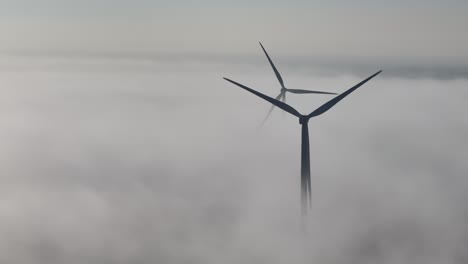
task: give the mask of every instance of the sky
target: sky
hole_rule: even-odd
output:
[[[467,1],[359,1],[352,3],[337,0],[324,3],[308,1],[132,1],[0,0],[0,263],[17,264],[192,263],[352,263],[464,264],[468,262],[468,208],[467,201],[468,105],[468,37],[465,32]],[[302,223],[300,211],[300,127],[297,118],[276,109],[263,128],[258,128],[270,105],[221,78],[227,77],[274,97],[281,89],[257,41],[262,42],[276,64],[288,88],[307,89],[340,93],[379,70],[384,71],[324,114],[309,121],[312,191],[312,209]],[[301,113],[309,113],[333,97],[328,95],[288,95],[287,102]]]
[[[253,54],[255,42],[262,41],[276,49],[278,55],[318,56],[348,58],[398,58],[402,60],[429,60],[435,64],[440,61],[467,64],[468,54],[468,37],[465,33],[465,26],[468,22],[466,15],[468,5],[463,1],[358,1],[351,4],[347,1],[237,1],[103,1],[59,1],[53,0],[31,1],[24,0],[8,1],[2,0],[0,4],[0,51],[6,52],[65,53],[150,53]]]

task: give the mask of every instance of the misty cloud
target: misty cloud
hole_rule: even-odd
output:
[[[3,70],[0,74],[0,187],[0,262],[5,263],[300,263],[466,263],[468,256],[465,251],[468,245],[467,166],[465,161],[468,146],[465,139],[468,131],[466,79],[404,78],[386,73],[365,85],[326,114],[310,121],[313,208],[308,220],[308,234],[302,234],[299,205],[299,160],[300,128],[296,119],[275,110],[271,119],[261,131],[257,128],[269,106],[236,87],[221,80],[221,76],[227,76],[273,96],[279,89],[266,62],[259,68],[255,63],[245,66],[211,61],[139,64],[131,61],[101,63],[84,59],[79,64],[69,59],[50,67],[40,61],[19,61],[16,68],[35,66],[26,70]],[[292,88],[319,88],[339,93],[374,72],[312,75],[277,64],[283,69],[285,82]],[[331,97],[312,96],[289,96],[287,100],[301,112],[309,112]]]

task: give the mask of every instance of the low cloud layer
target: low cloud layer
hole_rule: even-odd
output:
[[[144,65],[127,72],[118,67],[133,68],[135,64],[116,66],[115,71],[86,71],[64,62],[62,66],[70,70],[5,70],[0,73],[0,187],[0,263],[280,263],[467,263],[468,221],[466,163],[468,124],[466,117],[467,80],[463,78],[404,78],[384,72],[326,113],[310,122],[313,207],[307,221],[307,232],[302,231],[299,206],[299,184],[300,126],[295,118],[275,110],[270,121],[259,131],[258,126],[269,105],[220,78],[225,75],[274,96],[279,90],[273,74],[266,64],[261,67],[251,64],[244,67],[216,63]],[[341,75],[312,75],[288,72],[285,65],[284,79],[291,88],[310,88],[341,92],[373,73],[343,71]],[[287,101],[303,113],[310,112],[331,97],[327,96],[291,96]]]

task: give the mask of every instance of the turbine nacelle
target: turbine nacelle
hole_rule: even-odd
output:
[[[299,124],[304,125],[302,124],[307,124],[310,118],[310,117],[305,115],[301,115],[300,117],[299,115]]]

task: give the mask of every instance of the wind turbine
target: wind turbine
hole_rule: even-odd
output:
[[[224,79],[254,94],[293,115],[299,118],[299,122],[302,127],[301,158],[301,200],[302,214],[305,215],[307,211],[307,204],[311,205],[311,193],[310,170],[310,156],[308,128],[309,119],[322,114],[326,112],[345,97],[354,91],[368,81],[380,73],[382,71],[379,71],[372,75],[329,101],[307,115],[300,114],[297,110],[285,103],[267,96],[248,87],[227,78]]]
[[[296,89],[290,89],[285,87],[284,82],[279,72],[275,66],[272,60],[267,52],[261,42],[259,42],[259,43],[267,58],[279,82],[281,86],[280,94],[274,99],[284,102],[285,104],[286,102],[286,93],[289,92],[295,94],[335,94],[336,96],[336,93],[317,91],[308,90]],[[272,112],[275,106],[274,104],[273,104],[262,122],[262,126],[268,118]]]

